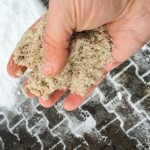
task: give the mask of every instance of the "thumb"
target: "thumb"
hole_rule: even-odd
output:
[[[70,38],[73,32],[72,23],[73,23],[72,18],[68,15],[69,13],[68,12],[70,8],[67,9],[67,5],[69,5],[61,2],[63,1],[55,0],[51,0],[49,4],[49,10],[47,16],[47,25],[45,31],[43,47],[44,49],[43,53],[44,55],[44,64],[42,68],[42,70],[43,74],[52,76],[52,77],[58,74],[63,68],[66,63],[68,52],[68,47]]]

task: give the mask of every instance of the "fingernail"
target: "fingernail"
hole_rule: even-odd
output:
[[[46,62],[43,67],[42,70],[45,75],[52,75],[54,71],[54,67],[51,63],[47,62]]]

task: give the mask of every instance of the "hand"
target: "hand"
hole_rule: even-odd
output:
[[[49,9],[47,13],[48,20],[48,24],[45,31],[44,44],[43,42],[44,52],[44,65],[42,69],[43,73],[46,75],[54,76],[59,73],[64,66],[66,62],[68,53],[67,50],[69,44],[69,40],[74,30],[75,31],[80,31],[92,29],[96,28],[104,24],[106,24],[108,31],[112,38],[115,46],[112,50],[112,54],[116,61],[113,64],[104,66],[104,69],[107,73],[113,69],[123,62],[132,55],[147,42],[150,38],[150,31],[149,27],[150,23],[150,0],[144,0],[140,1],[136,0],[93,0],[81,0],[63,0],[65,1],[57,0],[51,0],[49,4]],[[64,101],[64,108],[67,110],[72,110],[76,108],[84,101],[87,96],[89,96],[94,89],[104,78],[100,78],[95,84],[88,92],[84,98],[81,97],[75,94],[69,94]],[[49,107],[53,106],[58,99],[63,95],[64,91],[56,90],[50,97],[48,101],[44,101],[39,97],[39,103],[45,107]],[[13,76],[17,78],[16,73],[20,67],[24,72],[27,68],[20,66],[16,65],[13,60],[13,54],[8,64],[8,73]],[[31,97],[35,96],[28,90],[28,95]],[[26,88],[26,81],[24,84],[24,88]]]

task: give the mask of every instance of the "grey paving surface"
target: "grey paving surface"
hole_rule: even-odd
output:
[[[77,109],[71,112],[65,111],[62,107],[62,101],[59,101],[54,107],[47,109],[39,105],[36,99],[32,100],[26,99],[18,89],[17,101],[13,111],[11,111],[4,107],[0,107],[0,150],[64,150],[62,149],[69,150],[136,150],[140,149],[145,150],[150,150],[150,42],[142,48],[143,49],[110,73],[104,81],[98,86],[90,97]]]

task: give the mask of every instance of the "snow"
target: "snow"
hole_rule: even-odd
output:
[[[14,105],[16,100],[16,93],[18,85],[20,79],[14,79],[7,74],[7,63],[12,52],[16,45],[18,41],[29,26],[41,16],[45,13],[46,10],[39,1],[35,0],[27,0],[23,1],[15,0],[1,0],[0,3],[0,107],[3,106],[10,108],[13,108]]]
[[[93,132],[92,129],[94,129],[96,125],[96,122],[92,116],[91,116],[87,118],[86,121],[76,128],[76,129],[75,133],[81,135],[79,136],[83,136],[84,133],[89,133]]]

